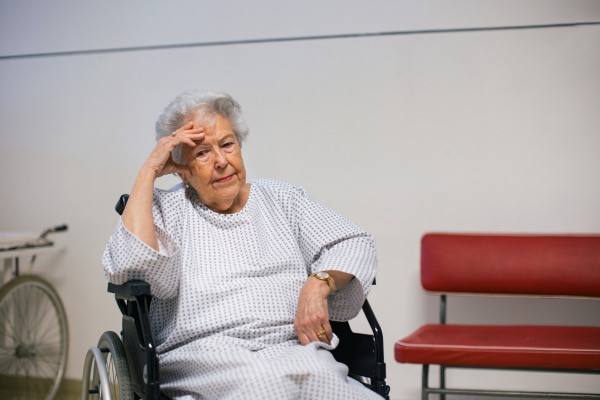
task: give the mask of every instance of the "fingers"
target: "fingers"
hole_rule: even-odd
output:
[[[321,326],[320,329],[314,326],[297,328],[297,333],[300,341],[302,345],[307,345],[308,343],[315,342],[319,341],[330,345],[333,334],[331,328],[328,322],[326,322],[327,327]],[[324,334],[321,333],[325,332]],[[320,337],[321,334],[323,335]]]
[[[316,341],[320,341],[329,344],[332,338],[332,331],[329,322],[327,299],[320,296],[318,291],[316,291],[308,284],[301,290],[296,318],[294,322],[294,326],[300,341],[303,345]]]
[[[299,340],[302,345],[306,345],[312,342],[320,341],[324,341],[327,337],[320,338],[316,335],[320,332],[315,330],[313,327],[300,326],[296,326],[296,331],[298,335]],[[328,343],[330,342],[325,342]]]
[[[183,143],[188,145],[191,147],[197,146],[196,145],[195,141],[198,141],[204,138],[204,133],[201,133],[199,134],[187,137],[182,137],[180,143]]]
[[[192,147],[196,146],[196,142],[202,140],[205,136],[204,131],[203,133],[203,128],[199,128],[194,130],[190,131],[183,132],[171,137],[173,148],[180,144],[186,144]]]
[[[316,335],[318,340],[325,343],[330,344],[332,339],[333,335],[332,329],[328,320],[327,320],[320,322],[322,323],[321,328],[322,328]]]
[[[202,128],[198,128],[197,130],[185,131],[178,133],[174,136],[170,136],[164,137],[159,140],[155,149],[155,153],[159,154],[163,157],[166,157],[166,154],[171,154],[174,149],[180,144],[186,144],[192,147],[196,146],[196,142],[202,140],[205,135]]]
[[[333,334],[331,326],[329,322],[329,320],[328,319],[324,325],[323,324],[323,328],[325,331],[325,335],[321,340],[329,344],[330,344],[333,337]]]
[[[175,131],[173,133],[172,138],[177,138],[181,141],[178,143],[185,143],[193,147],[195,145],[194,141],[201,140],[204,136],[204,127],[200,127],[194,128],[193,122],[189,122],[183,126]]]
[[[310,343],[311,341],[309,337],[305,334],[303,332],[299,332],[301,333],[298,333],[299,340],[302,345],[306,345]]]
[[[193,130],[193,124],[192,120],[173,132],[172,136],[175,136],[180,133],[187,131]],[[197,129],[203,129],[199,127],[198,127]]]
[[[204,131],[204,127],[193,128],[193,122],[189,122],[180,128],[174,131],[171,136],[164,137],[165,144],[169,146],[171,152],[178,144],[186,144],[191,147],[193,147],[196,145],[196,141],[199,141],[203,139],[205,135]]]

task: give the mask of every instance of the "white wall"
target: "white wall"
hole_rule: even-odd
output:
[[[91,55],[0,60],[0,170],[0,231],[41,231],[44,227],[66,222],[71,230],[54,238],[69,249],[63,257],[41,260],[38,271],[57,287],[66,305],[72,335],[67,376],[80,377],[85,353],[104,330],[120,331],[119,312],[107,290],[99,258],[118,218],[112,209],[119,195],[128,192],[140,165],[153,146],[153,123],[164,106],[181,90],[194,87],[210,87],[229,92],[242,104],[252,131],[243,153],[250,178],[265,177],[279,179],[305,187],[313,196],[375,235],[380,263],[377,284],[370,297],[384,332],[389,380],[394,400],[419,398],[420,367],[395,363],[392,344],[421,325],[437,319],[437,299],[422,292],[419,282],[419,239],[428,231],[487,232],[593,233],[600,232],[600,114],[600,26],[583,27],[379,37],[222,46]],[[46,52],[262,38],[425,29],[600,21],[599,1],[545,1],[301,2],[197,2],[179,1],[149,5],[145,2],[61,2],[0,1],[0,56]],[[514,299],[450,297],[449,322],[462,322],[600,325],[600,302],[551,299]],[[563,376],[529,373],[450,371],[449,386],[599,391],[600,378],[592,376]],[[161,188],[176,183],[173,178],[161,178]]]

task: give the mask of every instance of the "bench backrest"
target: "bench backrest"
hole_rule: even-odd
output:
[[[421,282],[424,290],[442,293],[473,293],[587,297],[600,297],[600,236],[592,235],[581,236],[569,235],[477,235],[455,234],[426,234],[421,241]]]

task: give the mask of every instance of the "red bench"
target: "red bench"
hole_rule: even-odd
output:
[[[556,297],[600,298],[600,236],[568,236],[427,234],[421,240],[421,282],[424,290],[441,295],[440,324],[425,325],[395,344],[395,357],[398,362],[423,364],[422,399],[427,400],[430,393],[438,393],[442,399],[448,394],[560,398],[600,399],[600,394],[527,392],[486,390],[448,389],[445,384],[445,369],[454,367],[513,369],[591,373],[600,374],[600,327],[556,326],[506,326],[446,324],[446,294],[478,294]],[[431,364],[440,366],[440,388],[429,388],[428,371]]]

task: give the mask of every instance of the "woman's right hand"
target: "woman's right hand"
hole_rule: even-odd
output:
[[[156,233],[152,211],[153,191],[156,178],[171,173],[178,173],[182,177],[190,174],[189,168],[185,165],[174,163],[172,153],[176,146],[184,144],[194,147],[198,141],[204,138],[204,128],[200,127],[194,128],[192,121],[175,131],[175,135],[161,138],[138,174],[125,209],[122,215],[122,220],[125,227],[138,238],[149,246],[159,252],[159,245]]]
[[[154,171],[155,179],[161,176],[169,174],[176,173],[183,175],[187,175],[190,173],[189,168],[185,165],[175,163],[172,157],[173,150],[180,144],[186,144],[193,148],[196,144],[195,142],[204,138],[204,127],[194,128],[193,122],[190,122],[175,131],[175,135],[173,135],[161,138],[145,163],[145,167],[149,168]]]

